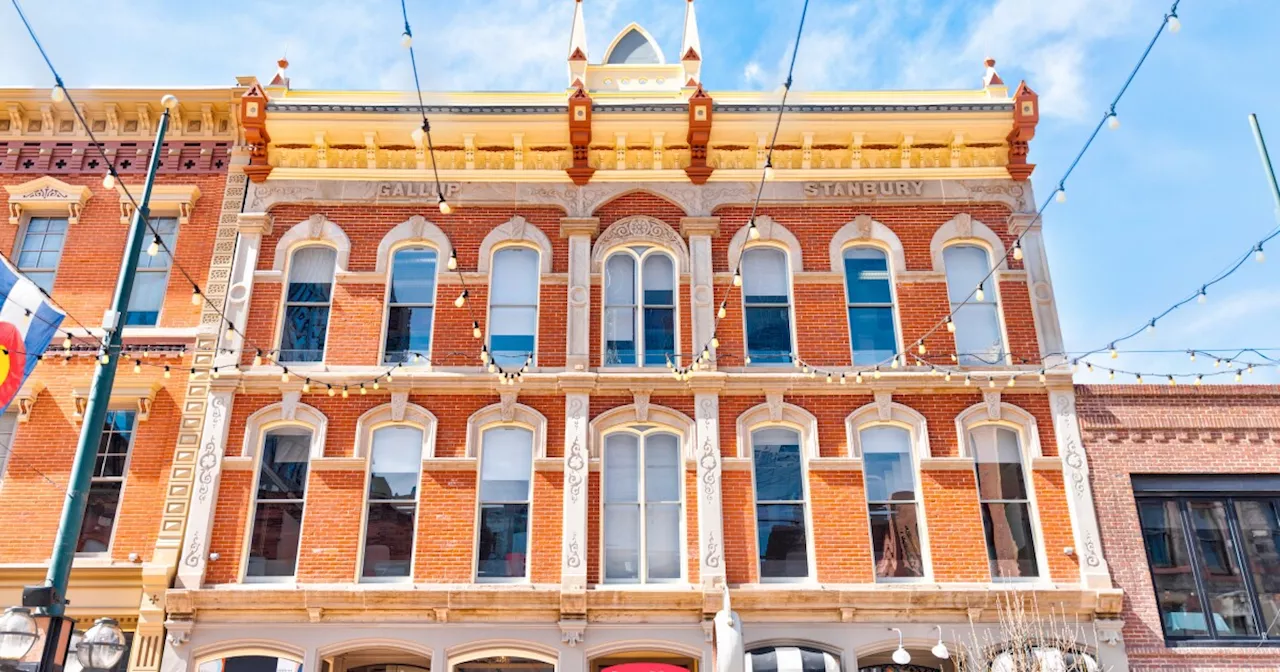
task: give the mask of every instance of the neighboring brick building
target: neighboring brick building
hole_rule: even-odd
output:
[[[1105,551],[1119,587],[1124,590],[1123,637],[1131,670],[1274,670],[1280,668],[1280,652],[1273,644],[1280,629],[1277,604],[1280,584],[1280,456],[1274,441],[1280,426],[1280,388],[1236,385],[1193,387],[1090,385],[1077,388],[1078,408]]]
[[[451,672],[515,668],[583,672],[633,661],[712,670],[711,619],[729,585],[755,669],[883,669],[902,635],[919,670],[951,670],[929,652],[940,636],[955,647],[977,635],[1000,647],[998,603],[1013,594],[1083,622],[1081,645],[1113,669],[1125,669],[1117,632],[1120,601],[1103,558],[1082,459],[1069,368],[1055,354],[1063,347],[1025,154],[1040,110],[1025,83],[1011,95],[990,62],[981,89],[943,92],[792,94],[757,219],[748,221],[776,116],[776,94],[702,90],[701,50],[689,2],[680,62],[668,64],[643,29],[624,28],[599,64],[588,58],[579,3],[568,57],[570,93],[428,93],[434,154],[427,150],[413,93],[291,91],[285,72],[241,98],[241,127],[254,146],[227,297],[232,333],[222,332],[177,582],[167,596],[166,669],[379,671],[396,665]],[[954,331],[934,326],[962,303]],[[1008,261],[985,283],[987,267],[1008,253]],[[447,204],[437,208],[436,167]]]
[[[7,225],[0,233],[0,250],[70,313],[48,352],[0,421],[0,521],[0,605],[20,605],[22,587],[43,582],[57,529],[102,332],[103,315],[111,301],[133,211],[121,188],[104,188],[105,163],[66,102],[51,102],[48,89],[0,89],[0,106],[8,110],[0,125],[0,198],[6,203]],[[176,569],[206,394],[204,382],[188,380],[191,367],[207,366],[212,353],[196,356],[200,346],[212,346],[216,316],[201,333],[201,308],[191,304],[192,287],[162,252],[143,258],[124,338],[126,356],[120,364],[89,499],[89,508],[71,576],[68,614],[84,624],[104,615],[118,619],[134,643],[128,661],[131,670],[157,670],[164,631],[163,595]],[[167,137],[151,208],[151,218],[180,263],[219,301],[215,253],[220,219],[231,224],[221,237],[227,263],[244,191],[242,175],[227,186],[237,131],[234,110],[240,90],[221,88],[184,88]],[[94,89],[71,91],[93,131],[116,162],[123,186],[139,198],[160,114],[163,89]],[[62,346],[67,335],[75,342],[69,350]]]

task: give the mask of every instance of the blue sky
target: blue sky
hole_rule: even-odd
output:
[[[1279,223],[1245,116],[1257,112],[1280,164],[1280,49],[1276,43],[1280,4],[1274,0],[1185,0],[1180,7],[1183,31],[1163,37],[1119,108],[1120,130],[1105,130],[1068,183],[1069,201],[1049,206],[1044,230],[1067,347],[1073,351],[1101,347],[1189,293]],[[979,87],[984,56],[996,57],[1002,77],[1012,85],[1024,77],[1042,96],[1043,117],[1031,150],[1038,196],[1046,198],[1119,87],[1170,4],[1168,0],[812,0],[794,80],[797,90]],[[27,0],[25,7],[69,86],[230,84],[237,75],[271,76],[275,61],[287,48],[294,87],[404,89],[412,84],[400,38],[399,4],[393,0],[225,0],[209,3],[150,0]],[[572,0],[409,0],[425,87],[440,89],[554,90],[563,87]],[[1280,346],[1280,245],[1278,240],[1265,264],[1250,262],[1201,304],[1190,304],[1131,342],[1132,348],[1177,350]],[[706,82],[711,89],[775,89],[781,83],[802,0],[697,0]],[[585,0],[587,31],[593,60],[626,23],[637,20],[655,36],[670,59],[678,50],[685,0]],[[0,5],[0,85],[49,85],[52,81],[10,7]],[[1191,364],[1185,354],[1125,354],[1113,364],[1122,368],[1164,372],[1215,371],[1208,357]],[[1260,370],[1247,381],[1280,382],[1274,371]],[[1078,380],[1106,380],[1103,369]]]

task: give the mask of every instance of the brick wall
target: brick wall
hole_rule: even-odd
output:
[[[1116,585],[1124,590],[1123,634],[1132,670],[1280,670],[1280,650],[1248,644],[1232,647],[1166,647],[1137,513],[1131,478],[1133,474],[1280,474],[1280,455],[1272,441],[1280,427],[1280,389],[1274,387],[1233,385],[1171,388],[1161,386],[1093,385],[1077,387],[1077,405],[1105,555]]]

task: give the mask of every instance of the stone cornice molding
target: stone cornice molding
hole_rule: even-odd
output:
[[[111,389],[107,408],[122,410],[135,410],[137,414],[137,421],[142,422],[148,420],[156,395],[162,387],[158,381],[147,385],[127,386],[116,385]],[[71,394],[73,401],[73,417],[77,423],[83,420],[91,390],[86,387],[77,387],[72,389]]]
[[[24,215],[66,217],[69,224],[75,224],[78,220],[82,210],[92,195],[90,187],[72,185],[46,175],[18,185],[4,187],[8,194],[9,223],[17,226]]]
[[[180,225],[189,224],[191,212],[202,193],[197,185],[153,185],[148,207],[152,216],[169,217],[176,217]],[[126,194],[140,195],[144,189],[144,185],[121,185],[117,188],[120,193],[121,223],[126,224],[130,222],[133,214],[133,201]]]

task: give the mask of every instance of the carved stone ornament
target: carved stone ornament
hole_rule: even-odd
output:
[[[960,213],[954,217],[957,236],[961,238],[971,238],[973,235],[973,221],[972,216],[966,213]]]
[[[634,393],[635,418],[637,422],[647,422],[649,410],[650,393],[647,391]]]
[[[881,421],[889,421],[892,417],[892,393],[885,391],[879,391],[874,394],[874,400],[876,407],[878,419]]]
[[[75,186],[46,175],[16,186],[5,186],[8,196],[9,222],[13,225],[18,225],[24,213],[67,217],[69,224],[75,224],[84,206],[91,197],[91,190],[86,186]]]
[[[585,619],[563,619],[559,621],[559,625],[562,635],[562,642],[572,648],[582,642],[586,625]]]
[[[299,403],[301,395],[301,391],[287,391],[282,394],[282,399],[280,409],[282,420],[293,421],[296,417],[297,407]]]
[[[857,238],[863,240],[872,238],[873,221],[871,216],[866,214],[860,214],[855,217],[854,222],[856,229]]]
[[[987,412],[987,416],[989,420],[999,420],[1001,416],[1001,399],[1000,392],[996,391],[984,391],[983,396]]]
[[[596,240],[592,254],[592,272],[599,272],[605,256],[610,250],[629,245],[638,245],[659,246],[671,250],[675,256],[681,273],[689,270],[689,253],[684,239],[668,224],[659,219],[643,215],[634,215],[618,220],[608,227]]]
[[[769,417],[771,422],[781,422],[783,414],[783,394],[780,392],[768,392],[766,395],[766,403],[768,407]]]
[[[308,227],[308,239],[313,240],[318,240],[322,239],[324,226],[326,219],[324,215],[320,214],[312,214],[308,219],[307,223]]]
[[[404,420],[408,396],[408,392],[393,392],[391,396],[390,409],[392,422],[401,422]],[[503,394],[503,416],[505,420],[508,413],[506,397],[506,393]]]
[[[514,390],[504,391],[500,392],[501,414],[501,418],[503,422],[509,422],[513,420],[518,396],[518,391]]]

